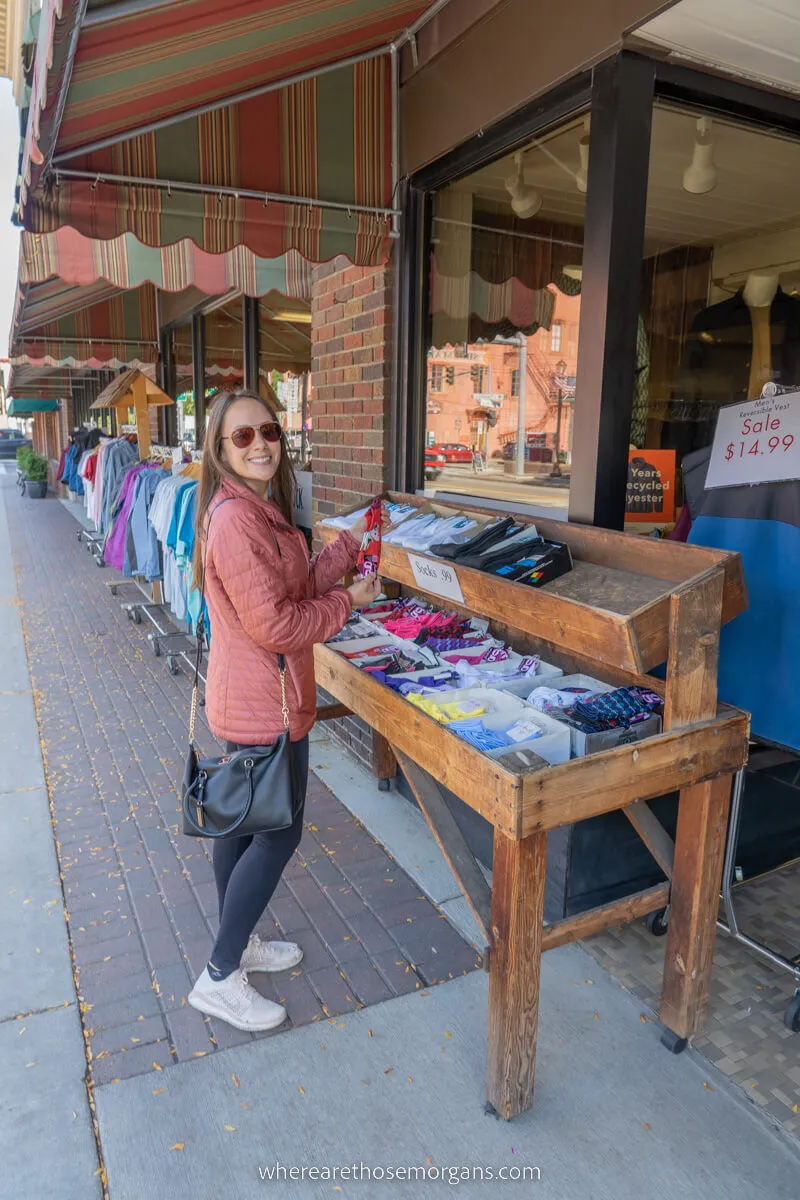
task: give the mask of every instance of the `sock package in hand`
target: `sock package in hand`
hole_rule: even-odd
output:
[[[366,511],[366,529],[362,539],[356,566],[357,572],[361,578],[367,578],[377,574],[379,570],[381,547],[382,513],[382,500],[377,496]]]

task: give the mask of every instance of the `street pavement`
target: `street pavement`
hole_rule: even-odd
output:
[[[163,1194],[186,1198],[257,1195],[415,1197],[443,1182],[469,1196],[490,1195],[503,1168],[510,1193],[585,1200],[797,1197],[798,1149],[692,1051],[674,1059],[659,1045],[658,1028],[635,1000],[577,945],[551,952],[544,959],[535,1109],[507,1125],[483,1111],[487,979],[476,952],[450,923],[458,904],[421,829],[417,853],[406,800],[378,789],[327,742],[315,742],[311,762],[324,778],[340,780],[339,798],[313,775],[303,841],[260,928],[299,940],[307,952],[301,971],[257,979],[265,994],[285,1000],[291,1019],[284,1029],[257,1038],[205,1019],[185,1004],[186,990],[207,956],[215,926],[213,878],[205,848],[179,835],[175,785],[180,769],[190,685],[186,674],[171,677],[105,585],[113,573],[98,570],[75,537],[76,521],[58,502],[19,499],[9,476],[0,477],[0,615],[3,650],[0,684],[0,854],[2,858],[0,1054],[3,1065],[0,1200],[37,1200],[55,1193],[67,1200],[147,1198]],[[356,811],[397,811],[397,857],[391,817],[385,814],[378,842],[346,806],[348,777]],[[442,1172],[476,1168],[496,1172],[493,1180],[442,1180]],[[305,1167],[306,1179],[269,1179],[273,1174]],[[514,1170],[539,1171],[538,1180],[514,1181]],[[356,1163],[356,1181],[340,1172]]]

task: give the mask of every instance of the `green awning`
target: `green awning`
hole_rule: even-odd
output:
[[[9,400],[7,407],[7,416],[12,417],[24,417],[39,413],[53,413],[58,411],[58,401],[42,399],[21,399],[15,397]]]

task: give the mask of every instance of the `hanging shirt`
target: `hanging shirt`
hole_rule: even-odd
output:
[[[134,488],[138,475],[146,469],[146,464],[137,463],[129,468],[123,480],[118,503],[115,507],[113,515],[113,526],[105,544],[103,555],[105,561],[124,573],[125,563],[125,545],[128,517],[133,497]]]
[[[161,467],[150,467],[138,476],[135,483],[127,526],[124,575],[141,575],[149,581],[162,578],[162,565],[159,544],[154,530],[148,519],[149,510],[158,485],[167,475]]]

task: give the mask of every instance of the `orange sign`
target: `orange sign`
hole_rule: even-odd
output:
[[[627,522],[669,523],[675,520],[675,492],[676,452],[672,450],[647,450],[631,449],[629,453],[629,462],[625,513]]]

